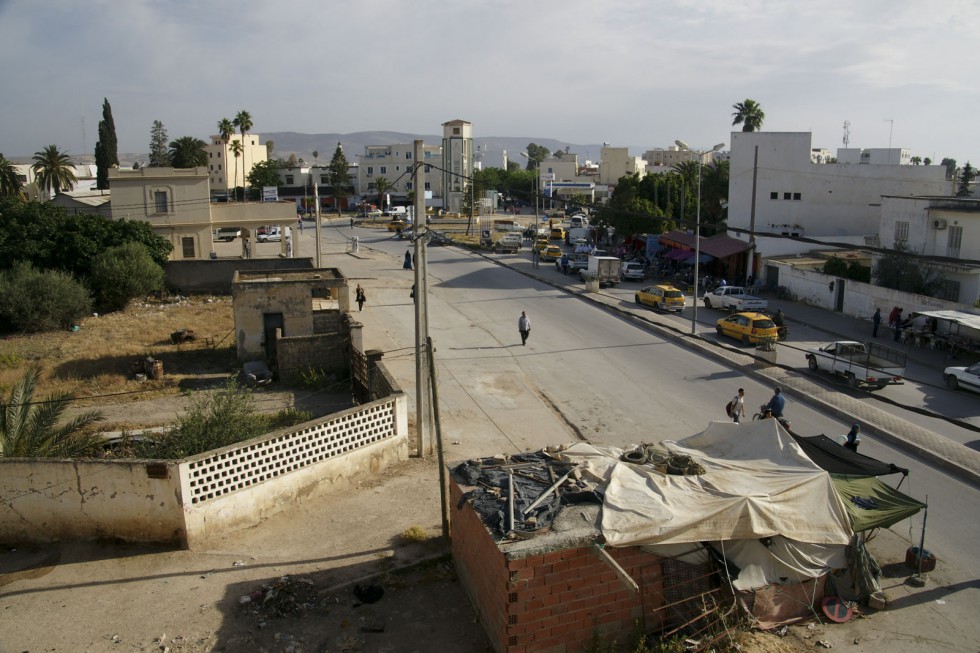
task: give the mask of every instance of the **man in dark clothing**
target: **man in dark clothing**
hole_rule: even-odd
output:
[[[861,440],[860,435],[860,425],[855,422],[847,435],[847,439],[843,446],[848,449],[856,453]]]
[[[878,338],[878,330],[880,326],[881,322],[881,309],[877,307],[874,314],[872,318],[873,328],[873,337]]]
[[[775,387],[773,396],[766,405],[766,409],[770,411],[773,417],[778,419],[782,417],[785,404],[785,399],[782,394],[780,387]]]

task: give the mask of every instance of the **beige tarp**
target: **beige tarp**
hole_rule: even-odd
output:
[[[604,538],[611,546],[670,544],[757,539],[779,535],[801,544],[846,545],[852,535],[847,515],[828,474],[808,459],[793,439],[771,419],[740,424],[715,422],[702,433],[677,442],[667,441],[661,443],[676,453],[692,456],[706,471],[700,476],[668,476],[648,467],[619,462],[620,450],[577,443],[562,453],[562,457],[579,463],[606,484],[601,527]]]

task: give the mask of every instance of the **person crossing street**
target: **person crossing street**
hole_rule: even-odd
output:
[[[518,326],[522,341],[522,346],[526,346],[526,342],[531,329],[531,324],[530,319],[526,316],[526,312],[522,311],[521,315],[518,321]]]

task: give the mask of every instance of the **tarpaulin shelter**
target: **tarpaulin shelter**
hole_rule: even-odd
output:
[[[877,478],[840,475],[832,474],[832,480],[837,491],[845,500],[845,507],[850,517],[852,527],[855,532],[861,532],[876,528],[886,528],[907,518],[926,508],[926,504],[916,500],[889,486]]]
[[[908,469],[899,467],[893,464],[885,463],[843,447],[837,442],[823,434],[807,437],[791,434],[809,458],[821,468],[829,473],[856,476],[882,476],[900,473],[908,476]]]

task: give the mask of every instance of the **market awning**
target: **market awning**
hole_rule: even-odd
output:
[[[927,505],[914,499],[891,487],[875,477],[859,477],[831,474],[831,478],[837,492],[842,497],[845,508],[850,518],[853,530],[859,532],[876,528],[886,528],[915,514]]]
[[[880,476],[898,473],[908,475],[908,469],[899,467],[893,464],[883,462],[847,449],[825,435],[807,437],[791,434],[809,458],[822,469],[833,474],[844,474],[854,476]]]
[[[980,315],[951,310],[938,310],[934,311],[916,311],[911,314],[917,316],[933,317],[940,320],[945,320],[963,326],[975,329],[980,330]]]
[[[720,234],[707,238],[701,237],[699,250],[702,255],[706,254],[710,256],[709,261],[715,258],[723,259],[739,254],[750,249],[751,245],[747,242],[724,234]],[[663,245],[692,251],[695,249],[697,240],[694,235],[683,231],[676,230],[660,235],[659,242]]]

